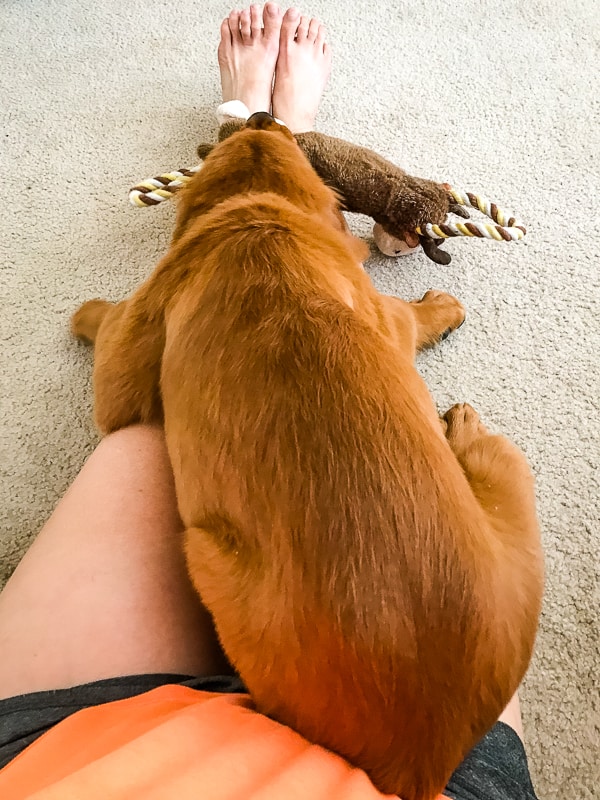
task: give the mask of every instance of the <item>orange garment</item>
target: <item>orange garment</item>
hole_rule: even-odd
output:
[[[204,692],[177,685],[165,685],[144,694],[82,710],[68,717],[39,738],[0,771],[0,797],[4,800],[20,800],[31,797],[37,800],[286,800],[377,800],[386,797],[375,789],[363,771],[354,768],[341,758],[307,741],[291,730],[254,711],[248,695]]]

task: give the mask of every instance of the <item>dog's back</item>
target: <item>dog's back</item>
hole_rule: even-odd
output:
[[[184,282],[167,308],[167,339],[161,377],[167,439],[174,469],[179,503],[187,531],[187,552],[192,578],[214,617],[223,645],[262,710],[366,769],[379,788],[414,800],[434,797],[459,761],[496,718],[521,677],[530,654],[525,637],[502,626],[495,546],[488,535],[487,522],[444,438],[430,397],[408,358],[397,347],[375,291],[356,263],[357,249],[342,230],[321,220],[323,209],[260,191],[223,200],[199,218],[178,239]]]

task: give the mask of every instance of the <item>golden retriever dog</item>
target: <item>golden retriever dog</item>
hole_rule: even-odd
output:
[[[336,195],[318,177],[288,131],[265,114],[251,119],[246,127],[217,146],[182,196],[174,242],[152,275],[130,299],[116,304],[95,300],[84,304],[71,320],[74,335],[95,343],[95,416],[100,432],[107,433],[136,422],[163,423],[174,474],[190,576],[214,619],[223,648],[261,711],[365,770],[379,790],[410,800],[432,800],[473,745],[491,727],[519,685],[531,657],[541,603],[542,565],[532,477],[523,455],[503,437],[489,434],[470,405],[454,406],[442,420],[414,364],[415,352],[438,341],[464,321],[464,309],[454,297],[432,290],[413,303],[377,293],[360,263],[369,251],[346,229]],[[440,188],[439,213],[445,213],[444,191]]]

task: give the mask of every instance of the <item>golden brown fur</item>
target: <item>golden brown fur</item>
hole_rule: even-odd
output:
[[[173,245],[150,279],[128,300],[116,305],[95,301],[82,307],[72,319],[75,335],[95,341],[96,420],[105,433],[137,421],[164,421],[192,579],[214,619],[223,645],[261,710],[363,767],[380,789],[410,800],[432,800],[471,746],[494,722],[522,679],[532,651],[540,605],[542,571],[532,478],[522,454],[503,437],[489,435],[470,406],[455,406],[441,422],[426,388],[413,366],[415,350],[434,343],[464,320],[463,308],[453,297],[434,291],[413,304],[377,293],[359,264],[367,249],[346,231],[333,193],[319,180],[293,140],[275,126],[268,130],[244,130],[217,146],[182,197]]]

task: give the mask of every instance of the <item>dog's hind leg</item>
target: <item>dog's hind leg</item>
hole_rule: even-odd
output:
[[[468,403],[454,405],[444,416],[446,427],[446,437],[466,476],[477,498],[491,520],[520,538],[529,536],[537,542],[539,538],[535,507],[535,498],[533,477],[523,453],[504,436],[491,434],[481,421],[476,411]]]
[[[451,408],[442,419],[446,426],[446,437],[472,489],[490,524],[490,528],[498,543],[496,548],[499,584],[505,596],[504,606],[514,623],[515,634],[525,635],[523,641],[528,639],[532,648],[540,609],[543,587],[543,560],[535,504],[534,480],[524,454],[504,436],[490,434],[473,408],[467,404],[459,404]],[[510,619],[505,624],[510,628]]]
[[[205,520],[207,527],[190,527],[185,531],[184,548],[188,572],[193,584],[203,603],[213,617],[221,645],[233,666],[247,679],[249,671],[252,676],[265,656],[264,648],[255,646],[260,636],[250,623],[251,619],[261,620],[269,618],[256,612],[260,600],[257,594],[258,578],[262,573],[262,569],[254,564],[239,532],[231,522],[215,515],[211,520]]]

